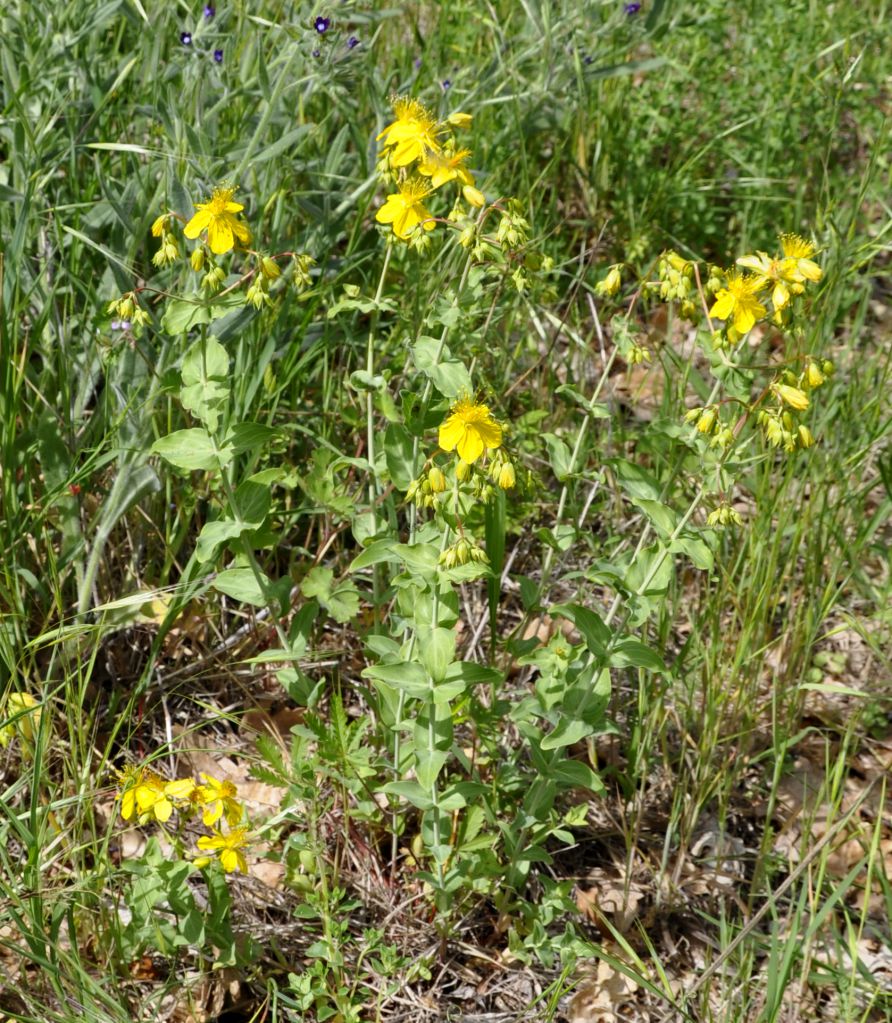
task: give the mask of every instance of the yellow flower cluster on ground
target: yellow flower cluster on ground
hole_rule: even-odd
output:
[[[227,780],[219,780],[205,773],[200,774],[201,784],[190,778],[167,780],[146,765],[130,765],[120,772],[118,798],[121,803],[121,816],[126,822],[134,819],[141,825],[155,822],[165,826],[171,820],[175,811],[178,815],[176,839],[180,842],[200,811],[202,822],[211,834],[198,837],[196,844],[198,849],[213,856],[197,856],[193,861],[197,867],[205,867],[216,857],[226,873],[238,870],[247,874],[248,866],[243,850],[250,840],[250,828],[242,823],[245,813],[235,785]],[[225,820],[228,831],[222,830],[221,825]]]
[[[429,233],[436,225],[436,219],[426,205],[426,200],[436,191],[451,182],[458,183],[463,198],[473,207],[484,206],[484,196],[475,186],[473,176],[467,165],[471,150],[458,147],[453,131],[466,128],[471,124],[471,115],[457,112],[441,123],[419,101],[404,96],[393,100],[394,119],[376,138],[383,143],[379,171],[384,179],[396,188],[377,211],[376,220],[391,227],[395,236],[402,241],[411,241],[419,228]]]

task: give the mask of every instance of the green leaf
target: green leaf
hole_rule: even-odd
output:
[[[577,604],[561,604],[552,606],[549,610],[550,615],[558,615],[572,622],[581,634],[589,651],[598,656],[603,656],[613,635],[611,630],[595,611]]]
[[[540,745],[543,750],[552,750],[572,745],[595,732],[595,727],[583,720],[568,718],[562,715],[556,728],[542,739]]]
[[[186,470],[203,470],[218,471],[230,463],[234,453],[232,447],[225,443],[217,452],[211,436],[202,427],[176,431],[159,439],[153,444],[152,451],[179,468]]]
[[[665,593],[672,579],[674,570],[673,560],[664,546],[657,544],[647,548],[639,553],[634,563],[629,567],[624,580],[626,586],[634,593],[642,595],[653,595]],[[649,578],[646,589],[641,588]]]
[[[207,301],[199,296],[189,299],[171,299],[167,304],[161,323],[163,329],[167,334],[176,335],[188,331],[197,326],[210,323],[228,314],[234,309],[244,306],[244,299],[236,294],[214,301]]]
[[[430,680],[427,673],[421,664],[417,662],[406,662],[399,664],[387,665],[381,664],[369,666],[362,671],[362,676],[386,683],[399,689],[414,697],[427,697],[430,692]]]
[[[644,512],[659,534],[664,538],[671,536],[678,524],[679,516],[672,508],[658,501],[644,498],[633,498],[631,502]]]
[[[225,442],[230,445],[235,453],[262,448],[277,432],[272,428],[263,424],[255,423],[241,423],[233,425],[229,430]]]
[[[228,519],[206,522],[197,539],[195,549],[195,556],[199,562],[204,563],[211,561],[215,556],[220,546],[229,540],[239,537],[248,527],[243,523]]]
[[[618,481],[623,489],[630,498],[637,498],[654,501],[659,501],[661,490],[659,483],[650,473],[638,465],[621,458],[613,458],[604,460],[613,467]]]
[[[434,805],[429,795],[417,781],[398,781],[386,784],[380,790],[389,795],[393,795],[406,800],[412,805],[422,810],[430,810]]]
[[[391,423],[387,428],[384,435],[384,450],[388,473],[395,486],[402,491],[406,491],[417,475],[416,459],[413,459],[413,439],[405,427],[397,424]]]
[[[217,574],[212,583],[213,588],[237,600],[257,606],[266,606],[267,600],[264,592],[264,588],[271,586],[271,582],[264,574],[260,572],[260,583],[251,568],[244,567],[225,570]]]
[[[397,544],[393,539],[385,538],[374,541],[357,556],[350,564],[349,571],[354,572],[381,562],[398,560],[394,548]]]
[[[669,550],[674,553],[683,553],[689,558],[696,568],[707,571],[711,571],[714,564],[714,556],[708,545],[703,538],[686,533],[685,532],[669,545]]]
[[[338,623],[345,623],[355,617],[359,609],[359,593],[351,583],[347,582],[335,586],[333,570],[322,566],[317,566],[310,570],[300,584],[301,591],[306,598],[315,598]]]
[[[564,384],[559,386],[554,393],[559,396],[565,397],[585,410],[587,414],[596,419],[603,419],[610,418],[611,413],[607,405],[592,402],[578,391],[569,385]]]
[[[216,431],[220,414],[230,394],[228,383],[229,357],[222,345],[212,336],[203,341],[199,339],[192,345],[184,358],[181,371],[183,386],[179,394],[182,404],[207,426],[211,432]]]
[[[423,626],[418,628],[418,643],[421,660],[434,682],[438,683],[444,680],[447,669],[455,657],[456,637],[454,630],[438,627]]]
[[[449,751],[433,749],[435,750],[417,749],[415,771],[418,782],[425,790],[430,791],[433,787],[442,769],[449,757]]]
[[[463,363],[453,357],[444,344],[437,357],[441,344],[439,340],[422,335],[411,349],[415,364],[431,381],[442,396],[450,398],[473,394],[471,378]]]
[[[666,667],[659,655],[645,644],[638,640],[630,638],[619,642],[611,653],[610,664],[615,667],[625,667],[630,666],[639,667],[656,672],[666,672]]]
[[[552,766],[549,773],[563,788],[585,788],[593,792],[599,793],[604,791],[605,786],[599,777],[589,765],[577,760],[565,759],[559,761]]]
[[[564,481],[570,474],[572,470],[572,461],[570,449],[563,439],[552,433],[547,433],[542,436],[548,452],[550,465],[559,481]]]

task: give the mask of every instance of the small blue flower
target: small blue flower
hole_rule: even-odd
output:
[[[452,85],[451,80],[447,79],[444,79],[441,84],[443,90],[446,91],[450,89]]]
[[[629,2],[624,5],[624,11],[627,16],[631,16],[637,14],[641,10],[642,4],[639,2]]]
[[[585,55],[582,62],[586,65],[590,65],[594,62],[594,58],[590,55]]]
[[[317,33],[324,34],[328,29],[330,25],[331,19],[320,16],[315,19],[314,26]]]
[[[223,58],[224,54],[222,49],[215,49],[213,53],[213,58],[216,63],[220,64],[223,62]]]
[[[206,4],[203,9],[203,12],[205,19],[209,20],[214,18],[216,14],[216,10],[214,6],[210,4]]]
[[[183,45],[188,47],[192,45],[192,37],[191,33],[185,31],[180,33],[180,40]]]
[[[413,62],[413,64],[416,69],[420,69],[422,65],[422,57],[416,57]]]
[[[359,44],[360,40],[355,36],[350,36],[347,41],[347,46],[350,50],[354,48]]]
[[[321,51],[318,49],[314,49],[312,52],[312,57],[317,58],[321,57]]]

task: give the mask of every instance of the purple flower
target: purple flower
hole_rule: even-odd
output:
[[[317,33],[324,34],[328,29],[330,25],[330,19],[320,16],[315,19],[314,26]]]
[[[585,55],[582,62],[586,65],[590,65],[594,62],[594,58],[590,55]]]
[[[210,4],[206,4],[203,9],[203,12],[205,19],[209,20],[215,17],[216,13],[216,10],[214,6]]]
[[[451,80],[447,79],[444,79],[441,84],[443,90],[446,91],[450,89],[452,85]]]
[[[347,46],[350,50],[354,48],[359,44],[360,40],[355,36],[351,35],[347,41]]]
[[[416,57],[413,64],[416,69],[420,69],[422,65],[422,61],[421,57]]]
[[[213,58],[216,63],[221,64],[223,61],[223,49],[215,49],[213,53]]]
[[[312,52],[312,56],[315,58],[319,58],[321,55],[321,51],[318,49],[314,49]]]
[[[629,2],[624,5],[624,11],[626,15],[631,16],[637,14],[641,10],[642,4],[639,2]]]
[[[185,31],[180,33],[180,40],[183,46],[191,46],[192,42],[192,37],[191,33]]]

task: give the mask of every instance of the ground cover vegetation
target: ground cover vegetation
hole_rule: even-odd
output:
[[[142,0],[7,0],[0,12],[0,745],[0,1013],[8,1020],[71,1021],[723,1020],[876,1020],[892,1018],[890,626],[890,66],[885,3],[549,2],[156,4]]]

